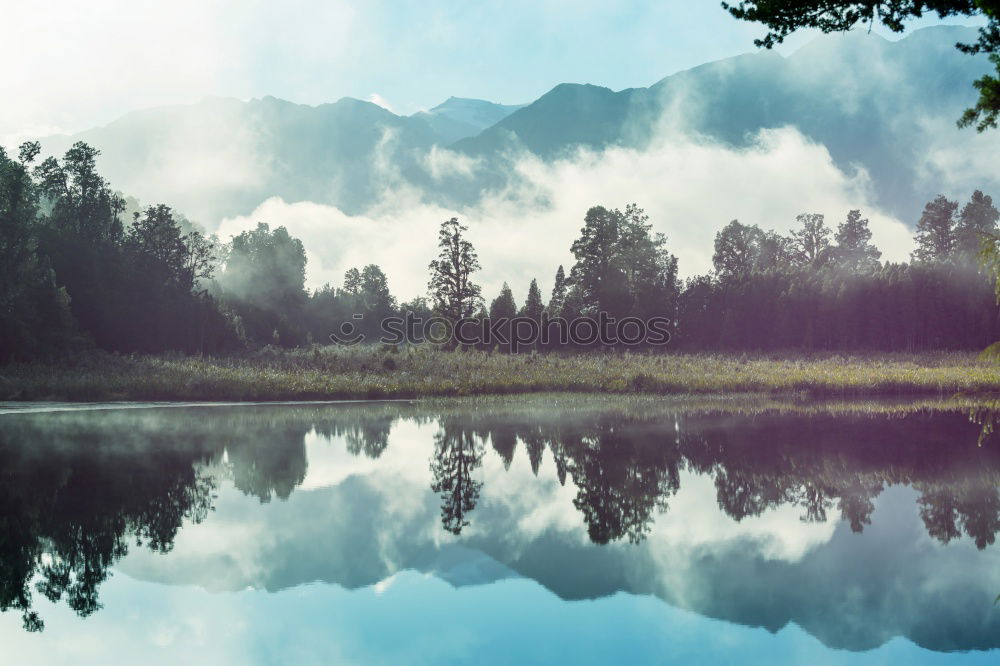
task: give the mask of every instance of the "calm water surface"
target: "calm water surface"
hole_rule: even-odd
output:
[[[546,396],[540,398],[407,404],[31,407],[0,406],[0,663],[432,664],[643,663],[996,663],[1000,656],[1000,547],[1000,437],[982,431],[989,414],[882,404],[868,406],[695,404],[664,400]]]

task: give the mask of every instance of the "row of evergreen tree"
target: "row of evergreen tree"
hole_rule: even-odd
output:
[[[273,229],[262,223],[222,244],[162,204],[137,211],[96,172],[97,150],[78,142],[60,159],[40,159],[38,143],[25,143],[15,158],[0,149],[0,360],[33,358],[95,346],[108,351],[218,353],[268,345],[294,346],[324,342],[347,322],[371,341],[380,337],[379,321],[408,311],[426,319],[435,314],[454,321],[467,316],[493,322],[525,315],[541,323],[557,317],[662,317],[672,320],[674,347],[703,350],[824,349],[851,350],[979,349],[1000,338],[1000,321],[990,280],[978,268],[977,255],[984,239],[997,239],[999,214],[990,197],[977,191],[964,207],[941,196],[928,204],[916,228],[916,249],[909,264],[883,263],[866,220],[855,210],[833,231],[819,214],[803,214],[789,236],[733,221],[716,235],[712,273],[680,281],[677,260],[642,210],[633,204],[620,211],[597,206],[587,211],[580,235],[570,247],[576,261],[567,273],[560,265],[547,304],[536,280],[531,279],[521,307],[507,283],[488,305],[474,278],[481,264],[458,219],[444,221],[439,232],[439,255],[430,265],[429,296],[401,304],[391,295],[385,273],[375,264],[347,271],[342,285],[306,291],[304,245],[283,227]]]
[[[964,208],[942,196],[927,204],[915,229],[915,249],[910,263],[881,262],[881,253],[873,244],[869,221],[853,209],[834,232],[821,214],[798,215],[798,226],[786,236],[733,220],[715,237],[712,273],[679,281],[676,258],[666,250],[664,236],[652,233],[647,216],[634,204],[621,211],[596,207],[589,210],[580,236],[570,247],[576,261],[567,277],[560,265],[548,305],[543,305],[536,281],[532,279],[524,306],[519,310],[507,283],[487,310],[482,307],[478,288],[453,264],[449,274],[461,276],[467,286],[462,291],[458,280],[443,290],[440,265],[457,256],[452,250],[464,230],[454,219],[442,227],[441,258],[430,267],[436,274],[430,285],[437,311],[489,319],[527,316],[538,319],[593,317],[603,311],[614,317],[666,317],[672,320],[673,347],[694,350],[775,350],[916,351],[942,349],[981,349],[1000,338],[1000,314],[990,276],[980,268],[980,252],[997,244],[1000,214],[989,196],[977,190]],[[474,271],[478,266],[474,250],[465,262]]]
[[[910,263],[880,262],[881,253],[872,243],[868,222],[854,209],[833,233],[820,214],[799,215],[799,227],[786,237],[733,221],[715,236],[714,274],[688,279],[679,295],[676,344],[701,349],[812,349],[910,351],[937,349],[981,349],[1000,338],[1000,318],[990,277],[980,269],[979,251],[997,240],[999,214],[989,196],[977,190],[960,212],[958,203],[941,196],[927,204],[916,227],[914,251]]]

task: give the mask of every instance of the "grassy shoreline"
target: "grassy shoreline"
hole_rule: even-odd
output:
[[[561,392],[625,394],[800,394],[815,397],[859,397],[980,395],[1000,392],[1000,364],[980,360],[973,353],[945,353],[906,355],[735,355],[653,354],[509,355],[481,352],[445,352],[426,347],[396,349],[331,347],[288,351],[266,349],[251,355],[210,358],[93,354],[57,363],[25,363],[0,366],[0,400],[108,401],[113,400],[194,401],[254,401],[399,398]]]

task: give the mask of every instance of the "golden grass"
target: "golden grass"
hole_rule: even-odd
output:
[[[614,353],[510,355],[470,351],[443,351],[424,346],[400,349],[331,347],[288,351],[267,349],[254,354],[210,358],[93,354],[70,362],[0,366],[0,399],[93,401],[114,400],[293,400],[382,398],[558,392],[677,394],[800,394],[811,397],[942,396],[1000,393],[1000,364],[962,353],[854,356],[850,355],[780,356]]]

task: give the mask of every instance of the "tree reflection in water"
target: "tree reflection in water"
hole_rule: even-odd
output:
[[[536,414],[527,419],[466,416],[462,425],[443,421],[433,464],[436,493],[446,488],[450,493],[441,512],[445,528],[457,535],[468,522],[482,484],[473,480],[488,439],[508,469],[519,443],[524,443],[532,471],[537,474],[543,446],[550,448],[560,483],[570,480],[577,489],[574,505],[582,515],[592,542],[602,544],[624,539],[637,543],[648,533],[656,511],[667,511],[669,498],[679,490],[681,469],[713,477],[720,509],[736,521],[785,505],[801,506],[803,522],[825,521],[833,510],[859,534],[870,523],[876,498],[888,485],[909,484],[919,492],[919,511],[929,534],[944,543],[964,533],[981,549],[993,543],[1000,528],[1000,449],[995,445],[973,448],[978,436],[957,411],[942,413],[918,412],[901,416],[761,415],[743,417],[713,414],[659,414],[639,416],[620,413],[580,414],[569,420]],[[978,434],[980,444],[993,440],[992,432]]]
[[[109,450],[93,437],[74,437],[68,430],[45,435],[7,423],[0,430],[0,604],[0,610],[20,610],[26,630],[38,631],[44,622],[32,608],[31,582],[34,578],[36,590],[54,602],[65,598],[69,606],[83,617],[99,610],[98,587],[107,579],[109,566],[127,553],[131,542],[159,552],[169,551],[182,520],[202,521],[211,509],[216,480],[193,463],[204,458],[200,448],[166,450],[143,446],[141,451],[130,450],[129,443]],[[132,435],[124,431],[115,434],[127,440]]]
[[[967,534],[980,550],[994,543],[1000,528],[1000,449],[993,433],[995,411],[914,411],[888,415],[674,410],[652,402],[644,407],[602,406],[568,412],[542,407],[501,409],[401,406],[215,408],[195,414],[179,410],[132,410],[4,415],[0,422],[0,610],[20,611],[27,630],[41,630],[44,622],[33,609],[33,592],[67,604],[82,617],[100,609],[99,590],[114,563],[136,545],[167,553],[184,521],[201,522],[210,514],[220,478],[261,502],[287,499],[307,475],[306,435],[343,439],[350,454],[379,459],[389,445],[391,430],[400,419],[436,424],[430,463],[430,491],[440,496],[442,528],[456,536],[469,526],[484,486],[483,462],[490,448],[508,470],[521,446],[532,473],[538,475],[547,451],[560,484],[575,487],[574,503],[592,543],[640,542],[680,488],[683,471],[713,478],[719,509],[736,521],[785,505],[800,506],[802,521],[822,521],[837,514],[857,533],[870,524],[876,499],[889,485],[908,484],[919,493],[918,508],[928,534],[943,543]]]
[[[463,527],[470,525],[465,516],[475,508],[483,482],[474,478],[475,471],[482,465],[484,449],[480,439],[475,434],[460,426],[450,419],[442,419],[440,430],[435,436],[434,454],[430,466],[433,477],[432,490],[437,493],[441,493],[441,516],[444,529],[456,535],[461,533]]]

